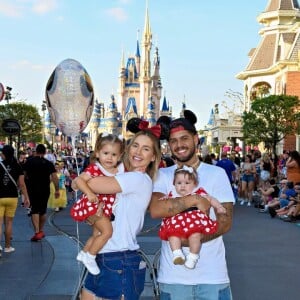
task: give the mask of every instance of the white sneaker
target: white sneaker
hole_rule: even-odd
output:
[[[93,275],[98,275],[100,272],[100,270],[96,262],[95,257],[97,256],[92,255],[87,252],[88,253],[84,253],[84,255],[82,257],[82,262],[90,273]]]
[[[178,265],[183,265],[185,262],[185,257],[181,249],[178,249],[173,251],[173,264]]]
[[[244,205],[245,201],[243,200],[241,200],[240,205]]]
[[[191,253],[187,256],[184,266],[185,265],[186,268],[190,269],[194,269],[199,258],[199,255],[198,255]]]
[[[251,202],[249,201],[248,200],[247,206],[250,207],[251,206]]]
[[[4,252],[6,253],[10,253],[15,251],[15,248],[11,247],[7,247],[9,248],[4,248]]]
[[[78,254],[76,258],[77,261],[82,262],[83,257],[85,254],[85,253],[82,249]]]

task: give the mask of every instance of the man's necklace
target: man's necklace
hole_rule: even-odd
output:
[[[197,170],[201,162],[199,158],[197,156],[197,161],[193,162],[195,163],[190,164],[186,164],[186,165],[193,168],[193,169]],[[177,163],[178,167],[182,167],[186,163],[184,163],[179,166]]]
[[[199,158],[197,158],[197,161],[189,166],[193,168],[193,169],[197,170],[201,162]]]

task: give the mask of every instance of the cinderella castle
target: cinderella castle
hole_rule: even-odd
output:
[[[95,142],[96,138],[100,133],[105,132],[116,134],[121,134],[125,137],[130,136],[126,129],[126,123],[130,118],[137,117],[147,120],[150,126],[154,125],[159,116],[166,115],[172,117],[172,110],[164,95],[162,102],[162,86],[160,74],[160,59],[158,47],[155,47],[154,55],[152,57],[152,35],[149,18],[148,7],[146,9],[144,29],[141,43],[137,39],[135,54],[128,57],[126,62],[123,51],[119,71],[119,78],[117,95],[111,95],[110,103],[105,109],[105,104],[96,100],[95,102],[94,111],[89,124],[89,136],[92,146]],[[185,107],[185,103],[183,103],[183,110]]]

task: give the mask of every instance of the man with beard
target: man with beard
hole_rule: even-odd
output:
[[[159,169],[159,173],[154,183],[152,198],[150,205],[150,213],[153,218],[163,218],[173,216],[183,211],[197,206],[200,201],[206,201],[209,207],[209,198],[198,195],[192,195],[175,198],[167,198],[168,194],[173,191],[173,177],[175,169],[184,165],[191,167],[197,170],[199,181],[199,187],[201,187],[211,196],[219,200],[226,209],[226,214],[217,214],[212,207],[209,212],[210,218],[217,220],[218,228],[216,234],[206,235],[200,240],[203,244],[201,250],[201,254],[195,268],[191,270],[182,265],[174,265],[172,261],[173,255],[168,241],[162,241],[162,245],[158,275],[158,280],[161,294],[159,299],[183,300],[187,299],[192,300],[202,299],[211,300],[232,300],[230,284],[225,257],[225,250],[222,237],[223,234],[229,231],[232,225],[232,217],[234,198],[233,192],[224,169],[200,161],[197,155],[198,136],[195,126],[197,119],[195,115],[189,111],[184,111],[184,118],[180,118],[163,125],[168,127],[169,133],[166,137],[168,141],[172,154],[176,161],[174,166]],[[189,247],[182,247],[185,256],[189,255]],[[186,246],[189,246],[184,240]]]

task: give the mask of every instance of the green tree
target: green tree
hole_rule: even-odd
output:
[[[257,144],[260,142],[264,142],[266,149],[272,149],[273,153],[276,153],[276,145],[288,135],[298,133],[300,126],[300,114],[299,110],[300,104],[299,97],[282,95],[271,95],[264,98],[256,98],[251,104],[251,108],[249,112],[243,112],[243,133],[246,143]]]
[[[3,105],[0,105],[0,117],[1,123],[4,119],[8,119],[12,118],[17,120],[21,126],[20,141],[18,142],[41,142],[42,138],[42,132],[43,126],[41,117],[38,112],[38,110],[35,106],[31,105],[21,102],[14,102],[16,103],[11,103]],[[0,139],[3,140],[8,135],[2,130],[2,126],[0,129]],[[13,139],[16,142],[18,137],[14,136]]]

